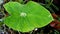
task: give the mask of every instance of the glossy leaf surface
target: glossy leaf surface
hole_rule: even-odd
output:
[[[30,0],[27,4],[23,5],[17,2],[9,2],[4,5],[4,7],[6,10],[10,15],[11,16],[5,17],[4,22],[7,26],[15,30],[23,32],[27,32],[31,31],[35,28],[40,28],[45,26],[49,24],[53,19],[53,17],[51,15],[49,11],[39,4],[35,2],[31,1]]]

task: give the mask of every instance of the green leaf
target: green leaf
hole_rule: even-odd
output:
[[[31,1],[30,0],[27,4],[23,5],[17,2],[10,2],[5,4],[4,7],[6,10],[10,15],[11,16],[5,17],[4,22],[7,26],[15,30],[23,32],[27,32],[31,31],[35,28],[40,28],[45,26],[49,24],[53,19],[53,18],[50,13],[49,11],[39,4],[35,2]]]

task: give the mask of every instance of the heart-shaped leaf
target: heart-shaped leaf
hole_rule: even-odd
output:
[[[4,5],[4,7],[6,10],[10,15],[11,16],[9,16],[4,19],[4,23],[9,27],[15,30],[23,32],[28,32],[34,29],[35,28],[40,28],[45,26],[50,23],[53,19],[49,11],[39,4],[35,2],[31,1],[30,0],[27,4],[23,5],[17,2],[9,2]]]

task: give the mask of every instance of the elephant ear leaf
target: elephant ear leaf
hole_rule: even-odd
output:
[[[23,32],[27,32],[31,31],[35,28],[39,28],[43,27],[47,25],[52,21],[53,21],[53,17],[51,15],[49,11],[39,4],[35,2],[31,1],[30,0],[27,4],[23,5],[17,2],[9,2],[4,5],[5,10],[11,15],[7,17],[5,17],[4,22],[7,26],[15,30]]]

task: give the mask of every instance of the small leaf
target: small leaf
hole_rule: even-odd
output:
[[[15,30],[23,32],[27,32],[31,31],[35,28],[40,28],[45,26],[49,24],[53,19],[53,18],[50,13],[49,11],[39,4],[35,2],[31,1],[30,0],[27,4],[23,5],[17,2],[10,2],[5,4],[4,7],[6,10],[10,15],[11,16],[6,17],[4,21],[5,24],[9,27]]]

